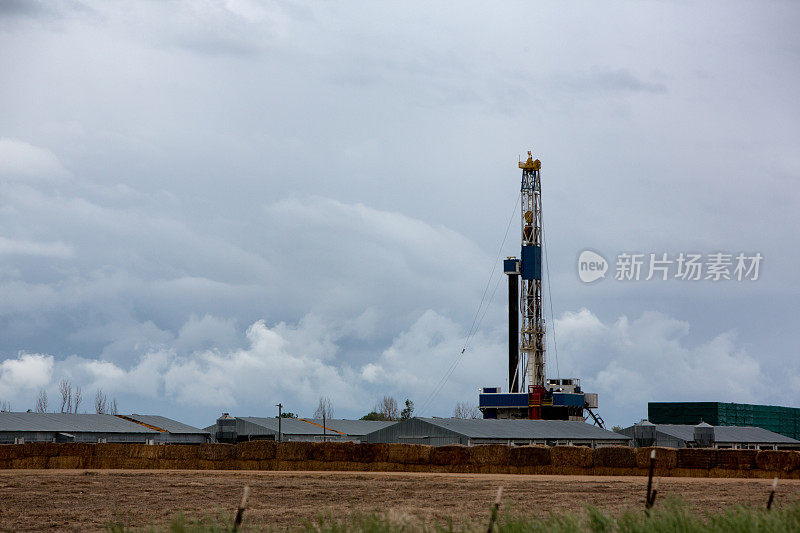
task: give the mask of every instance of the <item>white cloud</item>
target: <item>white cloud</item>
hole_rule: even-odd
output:
[[[234,320],[216,317],[206,313],[202,318],[195,315],[190,316],[188,321],[181,327],[173,346],[178,353],[188,353],[205,349],[214,348],[223,350],[232,347],[237,343],[238,335]]]
[[[306,403],[313,401],[323,392],[336,399],[341,407],[356,408],[358,398],[352,396],[353,389],[347,384],[345,376],[350,373],[344,362],[325,362],[334,358],[336,347],[325,338],[324,329],[317,328],[313,317],[308,317],[295,326],[281,323],[270,329],[262,320],[255,323],[246,331],[247,347],[228,351],[213,349],[194,351],[183,356],[170,347],[145,353],[130,368],[110,361],[73,356],[60,363],[59,372],[89,389],[101,388],[110,394],[157,398],[174,401],[183,406],[191,405],[233,407],[258,405],[261,399],[286,397],[303,398]],[[193,317],[182,330],[183,334],[197,327],[198,319]],[[221,322],[205,316],[199,323],[217,325]],[[178,343],[186,347],[186,339],[179,336]]]
[[[18,179],[27,181],[50,180],[59,180],[67,177],[68,173],[54,153],[47,149],[35,146],[26,142],[8,138],[0,138],[0,178],[7,179]]]
[[[63,258],[70,258],[74,256],[74,249],[69,245],[59,242],[46,243],[24,240],[19,240],[11,239],[0,236],[0,256],[5,255],[24,255],[44,257]]]
[[[632,422],[637,415],[646,416],[646,406],[648,401],[707,401],[766,402],[772,397],[773,391],[764,389],[763,384],[768,381],[758,361],[737,343],[735,332],[723,332],[706,341],[693,344],[688,341],[690,324],[656,312],[648,312],[633,320],[623,316],[609,324],[604,324],[590,310],[582,309],[577,313],[566,312],[556,322],[560,368],[569,370],[570,376],[581,377],[585,390],[600,393],[600,412],[612,413],[621,423]]]
[[[341,325],[310,314],[294,324],[255,322],[246,330],[241,348],[188,349],[196,339],[201,344],[213,339],[215,327],[225,339],[230,336],[231,323],[210,316],[189,318],[177,339],[142,354],[130,364],[74,355],[56,362],[51,355],[25,354],[0,362],[0,397],[20,407],[33,399],[37,389],[43,386],[55,394],[57,382],[64,377],[83,387],[85,395],[100,387],[111,397],[126,397],[123,408],[147,401],[161,404],[159,411],[179,418],[185,409],[225,410],[243,415],[269,413],[273,404],[281,401],[295,412],[310,414],[319,395],[330,397],[339,416],[361,416],[384,394],[415,401],[418,414],[449,416],[456,401],[476,403],[478,386],[506,386],[506,336],[502,328],[477,333],[465,354],[459,354],[465,333],[458,323],[432,310],[426,310],[365,363],[355,367],[347,353],[347,324]],[[609,424],[626,424],[646,415],[647,401],[702,401],[769,402],[775,394],[763,386],[767,379],[759,362],[738,345],[734,333],[726,332],[697,343],[688,342],[689,323],[650,311],[632,320],[624,316],[605,324],[589,309],[564,314],[556,321],[562,377],[580,377],[585,390],[600,394],[600,412]],[[787,367],[786,387],[797,381],[800,368]],[[193,338],[203,323],[209,327],[209,334]],[[549,351],[549,375],[553,377],[554,352]]]
[[[65,378],[82,387],[85,395],[102,388],[110,397],[127,397],[131,406],[145,399],[176,403],[178,409],[203,406],[236,411],[242,414],[261,414],[277,401],[283,401],[297,411],[310,413],[319,395],[329,396],[341,416],[365,414],[384,393],[415,400],[419,407],[457,357],[462,360],[428,412],[447,416],[452,410],[453,397],[474,401],[472,393],[489,368],[503,360],[501,348],[499,358],[492,360],[497,346],[487,344],[483,336],[477,336],[472,348],[463,356],[458,355],[464,335],[460,327],[450,319],[429,310],[424,313],[386,349],[360,368],[354,368],[342,353],[342,335],[349,326],[338,328],[316,316],[306,316],[296,324],[279,323],[270,328],[262,320],[250,325],[245,334],[245,347],[231,350],[207,349],[180,353],[170,345],[143,354],[131,364],[73,355],[55,363],[53,356],[25,355],[2,362],[0,384],[17,383],[17,389],[0,388],[17,406],[32,398],[32,388],[45,387],[55,392],[58,380]],[[201,323],[213,325],[224,323],[211,317],[193,318],[180,331],[192,331]],[[174,344],[188,345],[179,336]]]
[[[456,322],[431,310],[427,310],[407,330],[398,335],[376,360],[363,366],[359,377],[376,388],[404,398],[408,397],[415,401],[418,414],[444,416],[450,416],[456,400],[477,404],[477,388],[481,386],[494,386],[506,376],[506,350],[503,344],[504,336],[498,330],[489,335],[480,332],[472,339],[465,353],[461,353],[466,333]]]
[[[10,358],[0,362],[0,398],[13,404],[17,394],[28,394],[33,390],[47,385],[51,380],[54,364],[54,357],[49,355],[20,353],[16,358]]]

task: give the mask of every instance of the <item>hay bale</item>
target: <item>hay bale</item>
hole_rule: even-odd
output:
[[[362,443],[357,446],[357,461],[365,463],[384,463],[389,461],[389,444],[383,443]]]
[[[352,461],[356,454],[356,444],[351,442],[321,442],[319,443],[313,443],[309,459],[316,461],[330,462],[337,461],[341,462]]]
[[[594,454],[592,449],[588,447],[578,446],[556,446],[550,449],[551,461],[552,467],[568,467],[591,468],[594,463]]]
[[[716,449],[715,464],[717,468],[732,470],[750,470],[756,468],[756,460],[757,450]]]
[[[159,459],[163,458],[165,449],[169,446],[165,445],[157,445],[135,444],[127,444],[125,457],[148,460],[154,462]]]
[[[79,457],[84,461],[90,458],[94,454],[93,444],[80,442],[74,442],[72,443],[67,443],[61,444],[61,451],[60,455],[65,456],[72,456]]]
[[[469,464],[470,458],[470,452],[468,447],[460,444],[453,444],[434,447],[430,454],[430,463],[436,465],[465,465]]]
[[[543,466],[551,464],[551,450],[549,446],[533,445],[512,447],[509,451],[509,460],[511,465],[518,467],[522,467]]]
[[[370,471],[381,472],[396,472],[411,471],[414,467],[419,465],[407,465],[398,463],[382,462],[375,462],[373,463],[365,464],[366,469]]]
[[[172,444],[167,444],[162,446],[164,448],[163,453],[163,458],[170,460],[182,460],[187,461],[196,460],[198,455],[198,445]]]
[[[684,477],[705,478],[709,477],[713,469],[701,468],[679,468],[675,467],[677,468],[669,470],[669,477]]]
[[[195,445],[195,456],[198,460],[213,461],[219,461],[235,459],[237,456],[237,450],[236,446],[229,444],[210,444],[203,444]]]
[[[29,456],[27,457],[23,457],[11,460],[13,470],[14,469],[43,469],[47,468],[49,458],[45,456]]]
[[[304,466],[309,461],[296,461],[276,460],[275,465],[275,470],[282,471],[305,470]]]
[[[0,444],[0,460],[7,460],[18,459],[24,457],[24,445],[8,444]]]
[[[361,471],[365,470],[365,465],[362,463],[350,461],[333,461],[329,462],[325,462],[319,463],[319,469],[329,471]]]
[[[119,457],[112,463],[114,464],[113,468],[118,469],[139,469],[152,468],[157,465],[157,461],[150,461],[146,459],[126,457]]]
[[[349,460],[358,463],[366,463],[385,462],[388,460],[389,446],[388,444],[380,443],[372,443],[354,442],[353,455]]]
[[[312,450],[315,443],[311,442],[277,442],[276,457],[277,459],[283,461],[306,461],[311,459]]]
[[[49,442],[35,442],[33,443],[27,443],[23,445],[24,449],[24,456],[30,457],[34,456],[45,457],[54,457],[61,454],[61,448],[62,444]]]
[[[387,462],[397,464],[426,464],[430,463],[430,458],[432,450],[432,446],[413,444],[392,443],[387,445],[388,453]]]
[[[131,452],[130,444],[124,443],[99,443],[94,445],[94,457],[108,457],[112,458],[123,457],[128,457]]]
[[[160,469],[177,469],[178,460],[172,459],[162,459],[157,460],[155,468]]]
[[[477,445],[469,448],[469,463],[476,466],[508,466],[510,463],[510,448],[508,445],[494,444],[487,444],[483,445]]]
[[[84,468],[95,469],[111,469],[118,468],[117,463],[118,465],[119,457],[106,457],[93,455],[89,460],[87,464],[86,462]]]
[[[649,469],[650,455],[652,450],[656,450],[655,465],[656,469],[672,469],[677,467],[677,449],[664,447],[644,447],[635,449],[636,465],[639,468]]]
[[[755,463],[759,469],[772,472],[783,472],[788,473],[796,470],[800,470],[800,452],[796,451],[766,450],[762,450],[757,452]]]
[[[272,441],[258,440],[256,441],[242,442],[237,444],[233,447],[235,454],[233,459],[252,460],[270,460],[276,458],[278,442]]]
[[[194,462],[194,468],[198,470],[214,470],[218,469],[219,462],[217,461],[205,459],[199,459]]]
[[[683,469],[690,469],[694,468],[709,469],[715,466],[716,450],[711,448],[683,448],[677,450],[677,467]]]
[[[594,465],[601,467],[626,468],[634,468],[637,462],[635,452],[633,448],[626,446],[611,446],[609,447],[601,447],[594,450]]]
[[[195,459],[162,459],[157,462],[157,467],[161,469],[184,470],[198,470],[198,461]],[[123,462],[116,468],[136,468],[136,466],[129,466],[129,463]]]
[[[273,459],[257,461],[259,470],[271,471],[278,470],[277,464],[278,464],[277,460]],[[226,469],[228,469],[226,461],[225,463]]]
[[[236,458],[231,459],[219,460],[213,461],[214,465],[213,469],[218,470],[235,470],[237,463],[238,459]],[[266,460],[262,462],[267,462]]]
[[[80,457],[76,456],[59,456],[55,457],[48,457],[47,468],[54,469],[74,469],[83,468],[84,464],[84,460]]]

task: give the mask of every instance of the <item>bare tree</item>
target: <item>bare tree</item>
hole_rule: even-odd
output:
[[[47,413],[47,406],[48,400],[46,390],[42,388],[39,392],[36,402],[35,412],[40,413]]]
[[[68,413],[72,412],[73,399],[72,392],[72,385],[67,379],[62,379],[59,384],[59,390],[61,397],[61,406],[60,413]]]
[[[322,419],[323,417],[329,420],[333,418],[333,411],[331,403],[330,398],[321,396],[317,407],[314,413],[314,419]]]
[[[12,411],[12,407],[9,401],[2,401],[4,402],[0,402],[0,412],[10,412]]]
[[[385,417],[386,420],[397,420],[399,417],[399,413],[397,401],[393,397],[385,396],[376,407],[375,411],[379,414]]]
[[[458,402],[455,407],[454,411],[453,418],[464,419],[476,419],[481,418],[481,414],[479,409],[475,406],[468,404],[464,402]]]
[[[116,398],[113,398],[110,405],[110,414],[115,415],[119,415],[118,411],[117,402]]]
[[[78,385],[75,389],[73,399],[73,412],[77,414],[80,405],[82,401],[82,389]]]
[[[108,402],[107,397],[105,393],[103,393],[102,389],[97,389],[95,397],[95,412],[98,414],[106,414],[108,407]]]

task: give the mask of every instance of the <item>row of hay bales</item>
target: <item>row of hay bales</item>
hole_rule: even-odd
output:
[[[595,449],[571,446],[525,446],[485,445],[470,447],[454,445],[436,447],[405,444],[329,443],[255,441],[237,444],[167,445],[62,443],[32,443],[21,445],[0,445],[0,469],[209,469],[232,470],[348,470],[580,475],[643,475],[647,473],[651,448],[609,447]],[[772,451],[656,448],[656,474],[661,476],[724,477],[781,477],[800,478],[800,451]]]

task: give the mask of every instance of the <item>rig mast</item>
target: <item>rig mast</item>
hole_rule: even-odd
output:
[[[529,150],[527,160],[518,164],[522,170],[521,193],[521,239],[522,285],[520,295],[520,304],[522,319],[520,330],[520,345],[521,359],[526,366],[525,377],[530,391],[543,392],[545,384],[545,325],[542,307],[542,285],[541,251],[542,223],[540,169],[542,165],[538,159],[534,160]]]
[[[583,392],[578,378],[565,378],[545,379],[545,323],[542,298],[542,215],[540,174],[541,164],[529,150],[527,161],[517,163],[522,172],[521,189],[521,257],[508,257],[504,262],[504,272],[508,277],[509,348],[508,353],[508,393],[503,393],[500,387],[483,387],[479,393],[479,407],[485,418],[565,420],[584,421],[588,415],[602,428],[602,419],[591,410],[597,408],[597,394]]]

